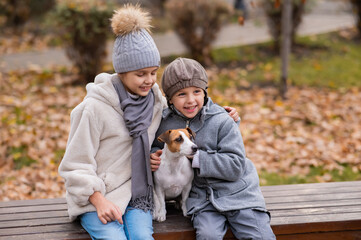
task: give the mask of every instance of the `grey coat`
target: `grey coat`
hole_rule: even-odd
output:
[[[199,159],[200,167],[194,169],[195,174],[190,194],[187,203],[188,214],[193,214],[203,209],[207,204],[211,203],[219,212],[249,208],[256,208],[262,210],[266,210],[263,196],[260,190],[258,174],[254,165],[246,156],[242,137],[238,126],[223,108],[213,103],[209,97],[208,102],[194,119],[186,119],[175,111],[168,108],[164,110],[161,123],[155,137],[157,137],[166,130],[173,129],[184,128],[188,126],[196,133],[195,142],[199,148]],[[163,144],[155,140],[152,147],[152,152],[163,148]]]

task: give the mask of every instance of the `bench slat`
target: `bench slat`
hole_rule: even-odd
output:
[[[0,208],[0,217],[2,214],[21,213],[34,212],[49,211],[58,210],[67,211],[67,205],[65,204],[51,204],[47,205],[39,205],[27,206],[13,207],[13,206],[5,208]]]
[[[0,236],[23,235],[32,234],[46,233],[57,232],[84,232],[85,230],[81,227],[79,223],[71,223],[58,224],[52,225],[32,226],[26,227],[14,228],[0,229]]]
[[[297,184],[280,185],[262,186],[261,187],[262,192],[283,191],[300,191],[310,189],[335,189],[339,188],[340,189],[344,187],[356,188],[360,188],[361,182],[359,181],[345,181],[343,182],[335,182],[317,183]]]
[[[4,214],[0,215],[0,227],[2,223],[3,222],[22,219],[23,220],[33,219],[37,219],[53,217],[68,217],[68,215],[67,211],[61,210],[57,210],[59,211],[50,211],[34,212],[20,213]]]
[[[66,202],[65,198],[51,198],[47,199],[40,199],[22,200],[6,201],[0,202],[0,208],[7,207],[11,207],[28,206],[43,205],[62,204],[66,204]]]

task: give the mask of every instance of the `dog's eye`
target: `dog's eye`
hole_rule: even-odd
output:
[[[177,142],[182,142],[183,139],[182,136],[180,136],[174,140]]]

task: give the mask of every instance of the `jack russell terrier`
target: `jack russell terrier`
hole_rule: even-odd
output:
[[[191,162],[187,157],[193,156],[197,152],[198,148],[192,141],[196,134],[189,128],[183,129],[169,130],[165,132],[158,137],[158,141],[165,143],[161,157],[161,163],[157,171],[154,172],[154,201],[155,207],[153,215],[154,220],[161,222],[166,220],[166,206],[165,201],[170,200],[177,199],[177,197],[181,197],[180,205],[184,216],[187,215],[186,203],[191,187],[194,174],[192,169]]]

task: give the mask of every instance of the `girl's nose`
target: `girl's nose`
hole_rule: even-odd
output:
[[[147,84],[152,84],[154,80],[153,79],[152,75],[150,74],[149,73],[146,77],[145,82]]]

